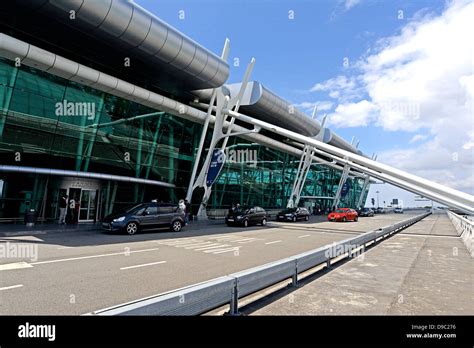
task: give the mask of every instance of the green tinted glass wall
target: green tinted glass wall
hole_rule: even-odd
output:
[[[121,185],[116,195],[116,201],[123,205],[134,203],[158,194],[164,200],[176,200],[185,196],[202,126],[175,116],[78,84],[26,66],[15,67],[10,60],[0,59],[0,159],[2,164],[42,167],[120,175],[162,181],[174,184],[178,187],[172,190],[140,185]],[[252,144],[239,138],[230,138],[229,150],[248,150],[255,155],[255,163],[249,165],[238,161],[226,163],[214,187],[208,206],[216,208],[229,206],[233,202],[244,204],[256,204],[268,208],[279,208],[285,206],[289,197],[299,162],[299,158],[256,144]],[[307,196],[334,197],[340,178],[340,172],[321,165],[313,165],[301,195]],[[30,177],[23,181],[36,200],[41,200],[40,188],[44,183],[44,178]],[[359,195],[361,183],[357,180],[343,203],[354,207]],[[61,111],[59,105],[72,105],[76,107],[72,112]],[[14,161],[16,152],[21,153],[21,162]],[[138,115],[148,115],[140,120],[131,119]],[[89,109],[77,109],[81,105],[86,105]],[[93,113],[85,112],[93,109]]]

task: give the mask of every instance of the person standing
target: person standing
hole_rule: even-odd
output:
[[[75,218],[74,223],[77,224],[78,224],[80,209],[80,201],[78,200],[76,201],[75,202]]]
[[[190,212],[191,212],[191,205],[187,199],[186,198],[184,202],[185,206],[185,221],[186,225],[188,224]]]
[[[61,225],[66,223],[65,220],[66,219],[67,203],[68,196],[66,195],[62,195],[60,199],[59,206],[60,213],[59,216],[59,222],[57,222]]]
[[[76,217],[75,219],[75,215],[76,209],[75,211],[76,205],[74,198],[71,198],[69,202],[69,207],[70,223],[73,224],[75,223]]]

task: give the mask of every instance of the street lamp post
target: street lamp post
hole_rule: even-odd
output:
[[[376,191],[377,197],[377,208],[379,208],[380,207],[379,202],[379,191]]]

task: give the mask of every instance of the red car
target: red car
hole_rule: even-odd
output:
[[[353,221],[358,221],[358,214],[354,209],[346,208],[339,208],[329,214],[328,217],[328,221],[340,221],[344,222],[352,220]]]

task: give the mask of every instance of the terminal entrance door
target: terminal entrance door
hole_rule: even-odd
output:
[[[78,188],[69,188],[69,200],[73,198],[77,202],[79,202],[79,211],[78,222],[92,222],[96,220],[97,204],[97,195],[98,190],[90,190]],[[77,214],[77,212],[74,213]]]
[[[81,192],[80,206],[79,221],[82,222],[91,222],[96,220],[97,202],[97,190],[86,190],[82,189]]]

